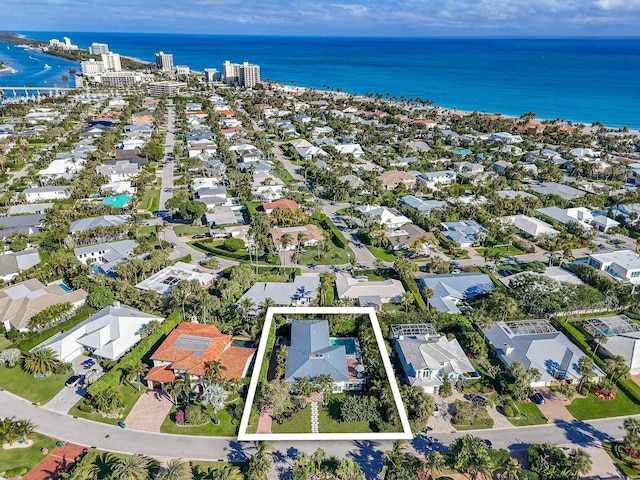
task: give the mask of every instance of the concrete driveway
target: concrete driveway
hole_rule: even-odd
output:
[[[50,410],[62,413],[66,413],[79,401],[86,395],[86,386],[71,387],[65,387],[54,397],[43,407]],[[81,355],[72,361],[73,369],[73,373],[69,373],[69,378],[76,374],[82,374],[88,372],[83,368],[82,364],[88,357]],[[101,368],[97,363],[91,368],[96,368],[101,374],[104,373]]]
[[[125,420],[126,428],[150,432],[159,432],[162,425],[170,410],[173,405],[167,396],[155,391],[148,391],[141,395]]]
[[[542,394],[545,399],[545,404],[538,405],[539,408],[543,415],[547,417],[552,422],[573,422],[575,419],[567,409],[563,397],[557,394],[546,387],[536,389]]]

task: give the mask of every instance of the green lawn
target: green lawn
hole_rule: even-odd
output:
[[[591,393],[585,398],[579,398],[574,400],[567,408],[574,417],[579,420],[584,420],[604,418],[620,416],[640,414],[640,406],[635,403],[622,391],[616,388],[617,395],[615,399],[610,401],[601,400]]]
[[[319,406],[319,429],[320,433],[351,433],[353,432],[364,433],[375,432],[371,427],[369,422],[339,422],[323,407]]]
[[[0,352],[8,348],[12,345],[12,342],[4,336],[2,335],[0,335]]]
[[[515,426],[523,426],[547,424],[548,423],[546,418],[535,403],[531,402],[525,403],[516,403],[521,416],[521,419],[507,419]]]
[[[127,383],[120,386],[120,391],[125,402],[125,406],[122,417],[116,418],[108,418],[96,413],[85,413],[79,410],[79,406],[85,401],[81,400],[72,407],[69,411],[69,415],[75,416],[103,423],[114,425],[125,419],[137,401],[141,394],[145,392],[146,388],[142,388],[139,392],[137,388]]]
[[[386,262],[394,262],[396,258],[395,255],[383,248],[370,246],[367,246],[367,248],[372,254],[376,258],[382,260]]]
[[[155,189],[153,190],[148,190],[145,194],[140,200],[139,208],[151,212],[158,210],[159,204],[160,194],[160,190]]]
[[[279,425],[275,420],[272,423],[272,433],[311,433],[311,404],[309,403],[306,408],[300,410],[294,414],[291,420],[284,420],[283,424]]]
[[[616,465],[622,472],[626,477],[632,479],[636,479],[640,478],[640,468],[625,462],[621,459],[617,457],[613,450],[614,443],[610,442],[603,442],[602,447],[607,453]]]
[[[513,245],[509,247],[506,246],[502,247],[487,247],[486,250],[488,250],[488,258],[491,258],[494,253],[499,253],[503,256],[514,256],[523,255],[531,252],[526,252],[520,249]],[[485,248],[476,248],[476,250],[479,255],[483,255]]]
[[[287,185],[295,184],[297,182],[296,181],[292,176],[286,169],[282,169],[280,173],[279,178]]]
[[[233,425],[230,417],[226,410],[222,410],[218,412],[218,417],[220,421],[220,425],[214,425],[212,421],[200,426],[192,427],[186,427],[178,426],[173,420],[176,410],[173,406],[171,410],[161,426],[161,433],[203,436],[220,436],[231,437],[236,436],[237,430],[237,425]],[[209,405],[207,411],[211,417],[213,413]]]
[[[355,258],[355,256],[349,247],[349,249],[343,249],[336,246],[331,240],[326,242],[326,243],[329,248],[327,252],[323,254],[322,258],[317,259],[318,251],[317,247],[309,247],[305,252],[301,252],[299,257],[298,264],[303,265],[307,265],[311,264],[318,265],[341,265],[349,263],[349,258]]]
[[[48,377],[39,380],[23,370],[18,366],[10,369],[0,365],[0,387],[31,402],[39,402],[43,405],[53,398],[64,386],[65,382],[72,374],[59,375],[53,374]]]
[[[7,450],[0,448],[0,473],[7,470],[20,467],[26,467],[30,470],[43,460],[46,456],[41,453],[41,448],[46,448],[51,452],[55,447],[56,440],[52,438],[36,433],[34,433],[28,438],[35,443],[29,448],[18,448]]]
[[[184,225],[174,226],[174,233],[178,236],[186,236],[209,233],[210,228],[207,226],[198,226]]]

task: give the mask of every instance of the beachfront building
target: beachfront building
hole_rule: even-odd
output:
[[[304,377],[312,381],[323,375],[329,375],[333,381],[333,393],[339,393],[345,391],[359,391],[363,389],[365,380],[362,374],[363,369],[359,368],[361,361],[357,339],[352,338],[346,339],[329,337],[329,324],[327,320],[291,320],[291,339],[287,351],[285,379],[293,383]]]
[[[451,384],[455,384],[459,381],[466,383],[471,380],[476,380],[480,378],[459,343],[455,338],[450,339],[446,336],[438,334],[431,324],[405,324],[391,326],[391,333],[394,339],[394,350],[397,354],[409,385],[421,388],[427,393],[438,393],[445,377],[449,378]]]
[[[157,69],[163,72],[172,73],[174,70],[174,66],[173,55],[165,53],[161,51],[155,54],[155,64]]]
[[[260,66],[246,62],[239,64],[233,64],[227,60],[223,63],[224,82],[230,85],[236,84],[242,87],[248,88],[252,88],[256,86],[256,84],[260,82]]]

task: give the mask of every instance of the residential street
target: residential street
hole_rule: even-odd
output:
[[[163,160],[162,175],[162,182],[158,210],[166,210],[165,202],[172,197],[174,174],[173,176],[174,164],[173,156],[174,144],[175,105],[171,102],[168,107],[167,126],[165,148],[165,156]],[[168,158],[170,154],[171,159]]]
[[[231,438],[223,438],[159,434],[126,429],[73,417],[43,408],[38,408],[28,402],[5,391],[0,391],[0,417],[28,418],[36,425],[38,432],[63,440],[91,447],[123,453],[143,453],[151,456],[203,460],[227,460],[240,461],[253,451],[253,445],[239,442]],[[531,443],[551,442],[585,447],[591,446],[623,436],[622,424],[625,416],[588,422],[578,421],[538,426],[487,430],[472,432],[490,440],[495,448],[508,448],[513,451],[524,450]],[[344,441],[323,443],[315,442],[276,442],[276,448],[282,455],[277,458],[283,460],[287,456],[293,457],[298,449],[312,454],[320,445],[331,455],[346,456],[358,461],[366,469],[383,464],[382,453],[391,447],[391,442],[358,442]],[[411,451],[421,455],[429,452],[432,448],[441,449],[456,438],[470,432],[444,433],[432,432],[432,442],[421,436],[414,438]]]

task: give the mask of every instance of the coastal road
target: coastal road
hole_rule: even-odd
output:
[[[241,461],[253,452],[252,444],[239,442],[233,438],[189,436],[152,433],[120,428],[71,416],[42,408],[38,408],[23,399],[5,391],[0,391],[0,418],[14,416],[21,419],[30,419],[37,427],[38,432],[62,440],[86,446],[123,453],[140,453],[156,457],[202,460],[219,460]],[[436,449],[445,449],[454,439],[467,433],[471,433],[490,440],[495,448],[507,448],[513,451],[525,450],[530,443],[550,442],[584,447],[598,445],[602,442],[620,438],[624,435],[622,424],[626,416],[587,422],[578,421],[528,427],[511,428],[452,433],[433,432],[431,442],[421,436],[414,438],[409,449],[413,454],[422,455]],[[276,442],[276,449],[284,456],[293,455],[299,450],[311,453],[321,446],[331,455],[365,461],[372,458],[382,462],[382,453],[391,447],[392,441],[371,442],[349,441],[322,442],[316,441]]]

